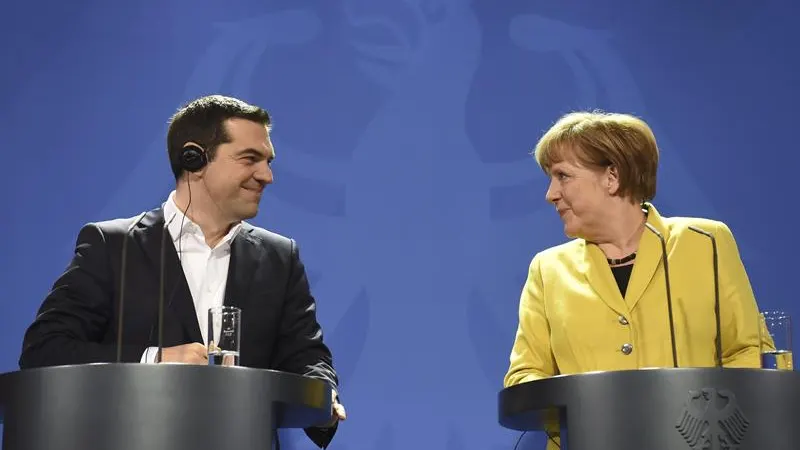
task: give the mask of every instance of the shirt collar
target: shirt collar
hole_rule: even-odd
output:
[[[175,193],[174,189],[169,195],[167,201],[162,205],[166,226],[174,242],[178,241],[179,237],[189,235],[193,235],[201,239],[205,239],[201,228],[180,210],[174,200]],[[241,222],[235,224],[217,245],[217,247],[223,246],[229,246],[233,238],[242,226]]]

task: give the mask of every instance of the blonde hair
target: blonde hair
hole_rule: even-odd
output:
[[[616,195],[629,198],[634,201],[641,202],[650,200],[655,196],[659,153],[655,137],[649,126],[642,120],[632,115],[599,111],[580,111],[564,115],[541,137],[534,151],[534,155],[539,166],[549,175],[551,167],[556,163],[566,160],[591,168],[604,169],[611,166],[616,168],[619,178],[619,188]]]

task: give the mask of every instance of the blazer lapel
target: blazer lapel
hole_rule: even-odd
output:
[[[252,278],[259,264],[257,241],[250,234],[251,228],[244,222],[242,227],[233,239],[231,243],[231,250],[229,267],[224,297],[224,304],[230,306],[235,306],[239,308],[243,308],[245,298],[249,293]]]
[[[138,242],[147,258],[155,275],[154,279],[157,286],[160,281],[162,264],[161,259],[162,239],[163,237],[164,255],[163,269],[164,285],[164,310],[166,315],[168,310],[173,311],[185,329],[192,342],[203,342],[202,336],[196,316],[194,303],[170,234],[165,228],[163,210],[159,208],[146,214],[139,226],[133,233],[133,238]],[[158,298],[154,303],[158,306]]]
[[[631,309],[633,309],[643,295],[662,262],[662,250],[660,240],[652,231],[645,229],[639,243],[636,260],[631,274],[625,298]],[[666,241],[668,239],[667,232],[659,214],[652,205],[648,205],[649,211],[647,220],[649,224],[659,231]]]
[[[625,304],[615,280],[608,265],[602,250],[596,245],[584,242],[584,253],[580,268],[587,278],[589,284],[597,293],[602,301],[610,308],[619,314],[627,314],[628,309]]]

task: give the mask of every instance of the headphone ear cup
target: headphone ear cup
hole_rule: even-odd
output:
[[[189,172],[196,172],[202,169],[207,163],[206,153],[201,147],[195,144],[188,144],[182,148],[180,159],[181,165],[183,169]]]

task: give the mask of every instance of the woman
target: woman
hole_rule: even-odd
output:
[[[540,140],[534,152],[537,162],[551,180],[545,198],[552,203],[564,223],[565,235],[575,239],[536,254],[532,261],[520,301],[519,325],[504,382],[505,387],[559,374],[674,366],[660,240],[644,223],[656,229],[666,240],[678,367],[714,366],[716,358],[712,247],[708,238],[689,229],[689,225],[714,234],[718,247],[722,360],[725,367],[760,367],[758,308],[731,231],[724,223],[708,219],[662,216],[649,201],[655,196],[658,150],[654,135],[646,123],[630,115],[582,112],[564,115]]]
[[[566,236],[574,239],[534,255],[519,304],[519,324],[504,381],[506,387],[559,374],[674,366],[660,239],[645,224],[649,224],[663,236],[667,247],[677,366],[682,367],[707,367],[716,365],[716,343],[715,296],[710,239],[689,229],[690,225],[715,235],[718,251],[722,363],[727,367],[760,367],[759,311],[732,233],[724,223],[708,219],[662,216],[649,201],[655,196],[658,153],[655,137],[646,123],[630,115],[582,112],[564,115],[541,139],[535,148],[535,159],[551,180],[545,196],[562,219]]]

